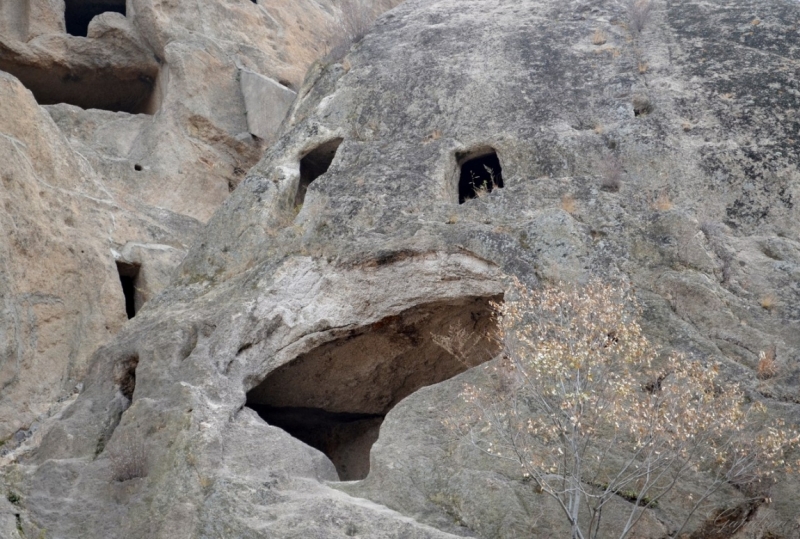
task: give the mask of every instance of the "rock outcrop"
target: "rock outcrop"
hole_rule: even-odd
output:
[[[167,284],[201,226],[260,157],[268,139],[274,136],[310,63],[323,54],[342,15],[330,2],[280,2],[266,6],[251,2],[88,2],[80,0],[30,2],[26,0],[0,5],[0,68],[2,72],[0,134],[4,207],[0,209],[3,315],[0,319],[0,440],[7,441],[6,450],[32,434],[55,401],[69,397],[85,375],[91,354],[120,329],[126,320]],[[364,2],[365,9],[387,9],[391,1]]]
[[[798,63],[800,4],[774,0],[656,2],[641,32],[631,25],[626,7],[615,2],[536,0],[409,0],[380,18],[374,30],[343,59],[311,67],[274,143],[207,223],[178,269],[175,279],[95,354],[83,390],[31,443],[8,456],[2,480],[15,501],[0,506],[0,526],[16,526],[28,537],[311,537],[561,537],[568,533],[545,496],[443,424],[470,413],[459,394],[463,381],[481,385],[486,370],[451,365],[430,339],[453,325],[469,330],[489,327],[487,304],[502,299],[506,274],[530,284],[580,281],[594,275],[625,282],[637,289],[648,336],[662,346],[723,364],[724,375],[739,382],[775,416],[797,423],[800,411],[800,265]],[[772,502],[749,511],[740,536],[797,537],[797,479],[787,478],[773,486]],[[690,496],[704,487],[700,476],[685,481],[643,520],[637,536],[657,538],[672,534]],[[176,62],[166,53],[171,78],[203,84],[211,63]],[[754,376],[759,354],[773,349],[782,375],[766,381]],[[493,177],[460,178],[472,159],[498,160]],[[207,113],[230,133],[247,127],[223,108]],[[712,500],[711,509],[745,503],[744,494],[731,487]],[[146,472],[126,481],[126,454],[146,463]],[[141,198],[184,213],[170,192]],[[610,536],[627,501],[620,498],[606,516]],[[476,363],[491,354],[490,342],[477,348]],[[50,109],[62,129],[72,120]],[[154,33],[147,42],[174,46]],[[708,510],[691,521],[699,529]],[[92,138],[84,130],[71,144]]]

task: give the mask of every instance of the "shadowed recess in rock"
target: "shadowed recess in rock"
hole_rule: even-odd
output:
[[[140,305],[137,305],[137,295],[136,286],[139,275],[140,266],[138,265],[117,261],[117,267],[125,300],[125,308],[128,320],[134,317]]]
[[[154,114],[159,106],[155,90],[158,73],[143,65],[141,69],[128,70],[124,72],[116,71],[111,65],[107,69],[93,70],[75,70],[63,65],[56,65],[45,69],[38,65],[20,64],[7,59],[0,59],[0,70],[10,73],[18,78],[33,94],[38,104],[45,105],[65,103],[87,109],[97,109],[138,114]]]
[[[75,36],[86,37],[88,33],[88,28],[91,21],[94,17],[105,12],[115,12],[126,16],[126,4],[125,0],[66,0],[65,5],[65,20],[67,33]]]
[[[325,453],[335,465],[341,481],[365,479],[369,471],[369,454],[385,415],[400,401],[420,388],[446,380],[495,356],[498,351],[496,345],[488,336],[494,328],[492,303],[503,300],[498,296],[486,297],[468,297],[419,305],[317,347],[270,373],[263,382],[248,393],[246,403],[266,421]],[[462,330],[467,346],[467,361],[461,362],[434,343],[434,336],[448,334],[451,329]]]
[[[489,148],[478,152],[473,152],[459,158],[460,170],[458,189],[459,193],[459,203],[463,203],[467,200],[478,197],[483,192],[491,192],[496,188],[503,188],[502,168],[497,153],[493,149]]]
[[[70,38],[66,41],[55,35],[50,36],[58,49],[64,49],[66,56],[44,54],[35,47],[24,54],[0,54],[0,69],[17,77],[33,94],[39,105],[66,103],[86,109],[98,109],[119,112],[154,114],[159,107],[162,96],[156,90],[160,66],[151,53],[142,48],[136,37],[118,29],[111,32],[106,31],[96,39],[82,40]],[[126,0],[65,0],[65,19],[67,34],[86,38],[90,21],[102,13],[111,12],[126,15]],[[8,25],[13,25],[15,33],[20,40],[27,39],[29,11],[21,7],[11,12],[0,2],[0,17],[8,16],[12,20],[0,21],[0,32],[5,32]]]
[[[300,162],[300,178],[295,198],[295,206],[302,205],[309,185],[328,170],[343,139],[338,138],[327,142],[317,147],[305,155]]]

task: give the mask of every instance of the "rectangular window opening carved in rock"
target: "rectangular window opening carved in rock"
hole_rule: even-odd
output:
[[[492,148],[484,148],[479,150],[457,155],[459,170],[458,195],[460,205],[468,200],[476,198],[489,193],[495,189],[503,187],[502,167],[496,151]]]

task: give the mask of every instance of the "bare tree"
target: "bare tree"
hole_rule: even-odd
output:
[[[572,539],[608,537],[610,531],[604,527],[603,511],[611,501],[620,497],[630,502],[626,520],[617,537],[629,537],[642,517],[677,486],[680,479],[697,472],[705,475],[705,489],[693,502],[682,523],[678,523],[679,534],[712,494],[727,485],[750,488],[766,482],[777,468],[784,466],[784,452],[799,443],[798,435],[778,423],[768,421],[763,405],[746,405],[739,386],[720,380],[718,365],[690,361],[678,354],[657,362],[658,355],[637,322],[638,309],[631,295],[622,289],[596,281],[581,287],[562,286],[533,291],[515,281],[510,300],[497,307],[499,319],[497,339],[503,350],[497,369],[499,381],[495,387],[466,385],[461,396],[474,405],[476,416],[465,431],[476,446],[488,454],[520,464],[525,478],[556,501],[571,529]],[[441,346],[454,355],[464,356],[463,335],[453,334],[436,339]]]

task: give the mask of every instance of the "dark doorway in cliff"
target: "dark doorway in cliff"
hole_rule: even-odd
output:
[[[65,5],[65,20],[67,33],[74,36],[87,37],[89,24],[94,17],[106,12],[116,12],[126,16],[126,0],[66,0]]]
[[[65,103],[85,109],[97,109],[135,114],[155,114],[160,104],[161,97],[157,89],[158,70],[153,71],[148,67],[137,71],[135,67],[123,72],[111,65],[101,69],[73,68],[62,65],[44,67],[17,63],[14,58],[0,58],[0,71],[5,71],[17,77],[24,86],[30,90],[39,105],[50,105]]]
[[[496,188],[503,188],[502,168],[495,149],[490,148],[485,149],[463,155],[457,156],[460,170],[459,175],[458,191],[460,204],[477,197],[484,193],[490,193]]]
[[[125,308],[128,319],[132,319],[135,315],[140,305],[137,304],[137,288],[137,283],[139,276],[140,266],[138,265],[117,261],[116,265],[119,275],[125,300]]]
[[[338,138],[320,145],[309,152],[300,160],[300,178],[295,198],[295,206],[299,206],[303,204],[308,187],[311,183],[326,172],[329,168],[343,139]]]
[[[266,422],[278,427],[327,455],[336,467],[340,480],[362,480],[368,475],[370,449],[378,437],[380,427],[386,414],[403,399],[423,387],[441,382],[494,357],[498,351],[496,345],[488,336],[494,327],[492,302],[502,301],[500,296],[469,296],[456,299],[422,304],[368,326],[351,331],[302,355],[272,372],[257,386],[248,392],[246,405],[258,413]],[[468,362],[461,362],[434,343],[434,336],[447,334],[451,328],[461,329],[470,340]]]

